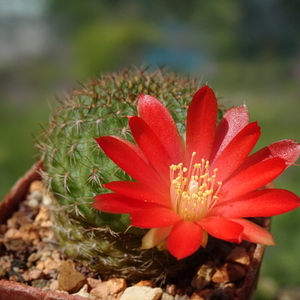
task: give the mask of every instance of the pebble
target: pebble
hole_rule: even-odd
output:
[[[171,295],[174,296],[176,295],[176,289],[177,289],[175,285],[176,284],[168,284],[166,287],[166,292]]]
[[[216,270],[213,262],[208,262],[204,264],[198,269],[198,270],[196,274],[193,278],[191,284],[192,287],[198,290],[202,289],[210,284],[212,277]]]
[[[48,227],[52,225],[52,221],[50,219],[50,214],[49,209],[44,206],[41,206],[39,212],[35,218],[34,222],[40,226],[43,227]]]
[[[23,273],[21,275],[25,282],[29,282],[30,281],[29,272],[28,270]]]
[[[79,291],[79,289],[81,289],[83,285],[87,283],[86,277],[80,273],[77,272],[74,267],[74,263],[70,260],[67,260],[62,263],[59,274],[58,275],[58,289],[61,290],[66,291],[70,293],[74,293]]]
[[[28,202],[28,206],[33,208],[37,208],[39,205],[39,201],[38,200],[34,198],[30,198]]]
[[[44,279],[35,279],[37,280],[33,280],[31,283],[33,287],[36,287],[42,289],[47,286],[48,280]]]
[[[48,258],[44,261],[44,268],[49,271],[49,270],[53,269],[57,269],[61,267],[62,263],[61,261],[54,260],[54,259],[50,257]]]
[[[90,293],[93,296],[104,300],[118,300],[125,290],[126,290],[127,284],[124,278],[112,278],[107,281],[102,282],[97,285],[97,287],[91,290]],[[144,299],[142,297],[138,299]],[[142,287],[138,287],[136,288],[140,288]]]
[[[58,290],[58,280],[53,280],[50,285],[49,287],[50,291],[54,291]]]
[[[37,245],[41,239],[39,233],[38,234],[38,229],[35,225],[31,224],[28,224],[21,226],[19,230],[23,240],[24,240],[27,245],[33,244],[31,245]]]
[[[14,228],[9,228],[7,232],[4,235],[3,242],[7,250],[16,251],[22,251],[26,249],[27,247],[26,243],[25,242],[22,238],[22,235],[18,229]]]
[[[212,295],[212,290],[210,289],[205,289],[201,290],[196,290],[189,299],[190,300],[205,300],[210,299],[211,293]]]
[[[47,251],[43,251],[41,254],[41,259],[39,260],[44,261],[46,260],[46,259],[50,257],[52,252],[49,250],[45,250]]]
[[[139,286],[145,286],[153,288],[157,287],[156,286],[156,284],[151,280],[143,280],[134,285]]]
[[[181,295],[177,294],[176,296],[175,294],[174,300],[189,300],[189,299],[188,295],[185,294]]]
[[[162,296],[161,300],[174,300],[174,296],[171,295],[165,292],[164,292]]]
[[[31,224],[31,220],[29,215],[26,215],[24,211],[18,210],[20,211],[15,212],[11,218],[7,221],[7,224],[8,228],[19,228],[19,227],[27,224]]]
[[[11,270],[12,266],[12,261],[13,259],[9,256],[2,256],[4,257],[0,257],[0,267],[2,267],[3,268],[5,272]]]
[[[99,285],[102,281],[101,279],[87,278],[87,281],[90,288],[92,288],[92,289],[97,287],[97,285]]]
[[[228,299],[234,299],[236,296],[236,285],[233,283],[229,283],[225,284],[222,288],[224,290],[224,294],[226,295]]]
[[[7,226],[9,229],[14,228],[18,228],[19,226],[17,218],[13,217],[7,220]]]
[[[39,207],[41,200],[42,202],[43,195],[41,191],[34,191],[34,192],[30,194],[27,204],[28,206],[32,208],[36,208]]]
[[[133,287],[128,287],[121,296],[119,300],[142,300],[140,299],[147,300],[161,300],[163,293],[162,289],[160,288],[152,288],[144,286],[131,286]]]
[[[88,285],[86,284],[76,293],[72,295],[77,295],[83,297],[85,297],[91,299],[96,299],[89,293],[88,292]]]
[[[218,269],[212,277],[212,281],[215,283],[226,283],[238,281],[244,277],[246,273],[246,270],[241,266],[237,264],[231,263],[225,263],[222,267]]]
[[[237,246],[232,251],[226,258],[225,260],[228,262],[233,262],[238,263],[245,266],[249,266],[250,264],[250,257],[247,252],[245,248]]]
[[[42,182],[43,181],[37,180],[33,180],[35,181],[31,182],[29,189],[29,193],[31,194],[36,191],[38,191],[43,192],[44,188]]]
[[[3,279],[5,276],[6,272],[3,267],[0,266],[0,279]]]
[[[37,270],[38,269],[44,270],[45,268],[45,262],[43,261],[39,261],[36,266]]]
[[[4,235],[4,243],[7,240],[16,239],[14,240],[18,239],[21,239],[22,237],[22,236],[19,230],[15,228],[9,228],[5,234]]]
[[[30,280],[34,280],[43,278],[44,273],[42,272],[44,271],[37,269],[33,269],[35,270],[29,270],[28,275],[30,279]]]
[[[9,277],[9,281],[19,282],[19,277],[16,275],[10,275]]]
[[[27,257],[27,261],[32,263],[37,261],[41,258],[41,254],[39,253],[33,252],[35,253],[30,254],[28,258]]]
[[[52,200],[50,194],[46,193],[44,193],[43,196],[42,203],[46,206],[50,206],[52,202]]]
[[[60,262],[61,262],[60,255],[59,251],[57,250],[53,250],[51,254],[51,256],[55,261]]]

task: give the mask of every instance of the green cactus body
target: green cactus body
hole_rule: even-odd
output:
[[[95,210],[90,206],[95,195],[108,191],[103,188],[102,184],[116,180],[132,180],[103,153],[93,138],[105,135],[116,135],[132,140],[126,116],[136,115],[136,101],[141,93],[151,95],[161,100],[171,112],[179,129],[183,134],[185,126],[186,109],[198,87],[195,79],[189,79],[173,73],[165,73],[159,69],[152,73],[136,69],[127,69],[119,73],[105,74],[97,79],[91,79],[79,90],[74,90],[61,101],[60,106],[51,118],[49,127],[44,130],[37,140],[37,146],[41,153],[45,169],[41,171],[44,182],[51,198],[51,209],[54,220],[54,230],[57,238],[65,254],[80,261],[91,269],[100,273],[104,276],[121,276],[133,280],[144,278],[161,279],[170,274],[174,275],[188,265],[186,260],[178,261],[167,252],[156,249],[140,250],[141,240],[146,231],[141,229],[130,227],[128,215],[109,214]]]

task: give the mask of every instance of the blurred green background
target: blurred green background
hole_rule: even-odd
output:
[[[50,112],[56,104],[55,97],[61,98],[66,91],[77,87],[88,78],[107,71],[117,71],[131,65],[155,67],[165,65],[169,70],[196,77],[212,85],[220,99],[227,107],[244,103],[248,106],[253,121],[258,119],[263,131],[258,148],[280,139],[290,138],[300,141],[300,120],[299,116],[300,86],[300,0],[249,0],[205,1],[195,0],[185,1],[137,0],[133,1],[111,0],[74,0],[70,1],[52,0],[0,0],[0,200],[13,184],[33,163],[37,158],[33,140],[48,120]],[[300,209],[273,219],[272,229],[278,245],[267,249],[265,256],[258,288],[255,299],[275,299],[275,295],[287,288],[300,286],[300,229]],[[300,196],[300,167],[293,166],[276,181],[277,187],[291,190]]]

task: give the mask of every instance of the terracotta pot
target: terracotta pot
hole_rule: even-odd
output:
[[[89,299],[84,297],[54,292],[44,291],[40,289],[23,284],[0,279],[0,300],[39,300],[43,299],[50,300],[80,300]],[[18,180],[0,204],[0,224],[5,223],[7,219],[11,217],[12,213],[17,210],[19,204],[26,196],[31,182],[40,178],[38,171],[42,166],[42,162],[39,161],[22,177]],[[234,299],[239,300],[251,300],[256,287],[259,275],[260,266],[261,264],[265,247],[262,245],[256,245],[252,260],[242,286],[239,290],[238,296]],[[263,227],[269,230],[270,224],[270,218],[264,218],[264,222]]]

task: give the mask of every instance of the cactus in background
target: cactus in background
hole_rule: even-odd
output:
[[[93,138],[105,135],[116,135],[132,140],[126,116],[136,115],[136,101],[141,93],[151,95],[161,100],[164,105],[170,110],[180,131],[185,132],[186,107],[199,87],[196,80],[182,77],[174,73],[166,73],[159,69],[152,73],[148,73],[143,70],[127,69],[119,73],[105,74],[98,78],[89,80],[80,90],[74,90],[64,99],[60,101],[60,106],[51,117],[49,127],[44,129],[37,140],[37,147],[41,153],[44,167],[41,173],[51,200],[51,210],[55,221],[54,230],[57,238],[65,254],[80,261],[91,269],[100,273],[104,276],[122,276],[132,280],[143,278],[161,279],[170,274],[174,275],[188,265],[193,259],[189,258],[178,261],[167,252],[156,249],[140,250],[141,240],[146,231],[138,228],[129,227],[129,215],[119,215],[100,212],[92,208],[93,197],[108,191],[101,186],[108,182],[116,180],[129,180],[128,175],[116,166],[104,153]]]

